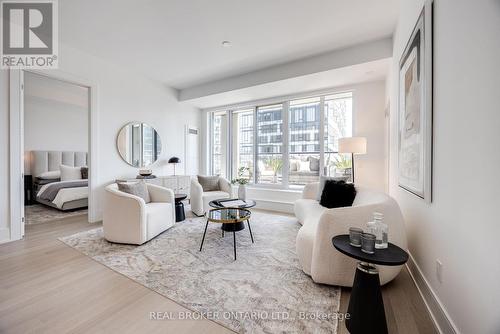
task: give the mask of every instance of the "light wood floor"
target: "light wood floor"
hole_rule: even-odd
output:
[[[234,333],[210,320],[150,320],[150,312],[189,312],[185,308],[100,264],[58,241],[56,238],[100,226],[99,224],[89,224],[85,222],[86,217],[73,217],[62,221],[26,226],[26,236],[24,240],[0,245],[0,333],[167,333]],[[421,298],[408,273],[404,271],[392,282],[382,289],[390,333],[437,333]],[[342,289],[341,311],[346,312],[349,296],[349,289]],[[341,322],[339,333],[348,333]]]

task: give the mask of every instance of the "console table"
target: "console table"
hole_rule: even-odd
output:
[[[128,182],[135,181],[142,181],[153,184],[168,188],[173,190],[175,194],[184,193],[182,194],[187,194],[187,198],[189,198],[190,190],[191,177],[188,175],[172,175],[168,176],[158,176],[154,178],[150,178],[138,179],[134,178],[120,179],[115,181],[124,181]]]

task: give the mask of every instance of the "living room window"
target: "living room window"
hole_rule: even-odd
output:
[[[256,176],[255,183],[260,184],[282,184],[283,150],[283,144],[282,140],[283,136],[283,104],[276,104],[257,107],[257,136],[258,140],[256,156]]]
[[[228,112],[225,111],[221,112],[217,112],[212,115],[212,139],[211,164],[212,174],[220,175],[224,177],[228,177],[227,172],[227,147],[228,131],[227,120]]]
[[[232,176],[233,178],[237,176],[240,169],[242,169],[243,175],[253,181],[253,175],[255,174],[254,161],[254,108],[235,111],[232,112],[232,129],[234,129],[232,136]]]
[[[320,175],[339,176],[348,170],[349,158],[338,154],[338,138],[352,136],[352,92],[346,92],[291,99],[277,103],[251,106],[243,109],[230,109],[212,112],[210,119],[211,152],[210,157],[211,174],[216,174],[229,178],[236,178],[241,167],[252,184],[256,186],[289,188],[300,187],[307,183],[317,181]],[[231,152],[230,157],[226,152]]]
[[[302,185],[318,180],[320,173],[320,147],[318,137],[314,134],[319,134],[320,128],[320,108],[321,98],[318,97],[290,101],[289,106],[289,137],[290,153],[289,158],[288,181],[289,185]],[[292,116],[298,114],[306,116],[298,118]]]

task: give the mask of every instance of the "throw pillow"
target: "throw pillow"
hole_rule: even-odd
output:
[[[356,194],[356,190],[354,184],[341,181],[327,180],[320,201],[320,205],[327,208],[350,207],[354,201]]]
[[[151,201],[149,193],[147,186],[145,182],[119,182],[118,185],[118,189],[123,192],[140,197],[146,202],[144,203],[150,203]]]
[[[213,191],[218,191],[220,190],[219,183],[219,176],[204,176],[198,175],[198,181],[202,187],[202,188],[204,192]]]
[[[319,159],[314,157],[310,157],[308,158],[309,162],[309,167],[311,171],[319,171]]]
[[[56,171],[50,171],[42,173],[37,176],[40,179],[49,180],[53,180],[60,179],[61,174],[60,170]]]
[[[82,179],[81,168],[79,167],[75,167],[64,165],[60,165],[60,177],[61,181],[79,180]]]
[[[318,190],[316,198],[317,201],[320,201],[326,181],[329,180],[342,181],[346,181],[348,180],[348,176],[336,177],[324,176],[320,176],[320,178]]]
[[[88,167],[84,166],[85,167],[81,167],[81,173],[82,179],[88,179]]]
[[[300,161],[299,170],[301,172],[309,172],[310,170],[310,163],[307,161]]]

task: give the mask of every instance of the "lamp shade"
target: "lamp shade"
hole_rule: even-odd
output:
[[[174,164],[179,163],[182,161],[177,157],[171,157],[168,161],[168,163],[172,163]]]
[[[366,154],[367,148],[367,141],[365,137],[346,137],[344,138],[340,138],[338,144],[339,149],[338,152],[341,153],[364,154]]]

